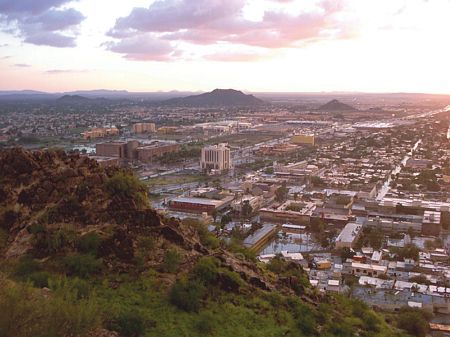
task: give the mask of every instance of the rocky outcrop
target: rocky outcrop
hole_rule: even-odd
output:
[[[8,243],[1,253],[5,258],[14,259],[30,253],[40,260],[55,255],[83,253],[78,251],[78,240],[87,233],[93,232],[97,234],[101,241],[95,252],[97,258],[101,258],[107,270],[119,272],[126,272],[158,267],[164,263],[164,257],[167,249],[175,249],[183,256],[179,272],[188,272],[201,256],[214,256],[219,259],[222,267],[237,273],[249,286],[268,291],[276,290],[280,284],[266,276],[258,266],[223,249],[210,250],[202,244],[197,229],[174,218],[163,218],[155,211],[146,206],[141,200],[145,189],[131,173],[117,168],[102,168],[95,161],[77,154],[67,154],[62,151],[28,151],[21,149],[0,150],[1,183],[0,190],[0,224],[2,229],[8,233]],[[240,283],[229,274],[225,273],[220,275],[219,284],[223,290],[235,292],[240,291]],[[111,183],[118,175],[125,180],[116,185]],[[296,280],[287,280],[284,285],[289,288]],[[129,185],[130,190],[122,190]]]

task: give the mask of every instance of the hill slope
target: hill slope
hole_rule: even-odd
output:
[[[175,98],[167,100],[162,103],[170,105],[189,106],[255,106],[260,105],[264,103],[263,101],[257,98],[252,95],[247,95],[239,91],[231,89],[216,89],[211,92],[198,95],[194,95],[180,98]]]
[[[319,111],[332,111],[330,112],[337,111],[356,111],[357,109],[351,106],[341,102],[335,99],[332,100],[323,105],[318,108]]]
[[[250,252],[234,243],[228,246],[210,234],[202,225],[190,220],[166,219],[148,207],[146,189],[131,172],[113,168],[105,169],[89,158],[57,151],[26,151],[22,149],[0,150],[0,308],[0,331],[6,336],[124,336],[315,336],[321,334],[328,336],[398,336],[397,331],[387,325],[383,318],[362,304],[340,296],[324,296],[311,289],[305,274],[300,266],[277,258],[267,266],[258,265]]]

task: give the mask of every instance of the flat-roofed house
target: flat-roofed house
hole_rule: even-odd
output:
[[[351,267],[352,269],[352,274],[356,276],[364,276],[377,277],[377,276],[386,274],[387,270],[387,267],[385,266],[371,264],[367,264],[355,262],[353,262]]]
[[[348,223],[343,229],[336,239],[336,240],[335,244],[338,249],[346,247],[347,248],[352,248],[353,246],[356,242],[359,237],[361,232],[362,226],[361,224],[353,223]]]

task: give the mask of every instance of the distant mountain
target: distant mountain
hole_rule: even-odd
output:
[[[179,98],[175,98],[164,101],[163,104],[185,106],[254,106],[264,104],[264,101],[257,98],[252,95],[247,95],[240,91],[232,89],[216,89],[211,92]]]
[[[68,95],[76,95],[90,98],[94,97],[99,98],[109,98],[126,97],[130,95],[131,93],[125,90],[112,90],[101,89],[97,90],[79,90],[70,92],[66,92],[63,94]]]
[[[35,101],[50,100],[58,97],[58,95],[53,94],[49,93],[31,90],[19,90],[15,91],[0,91],[0,101]]]
[[[341,102],[335,99],[334,99],[319,107],[318,110],[323,111],[356,111],[357,109],[351,106]]]
[[[47,94],[47,93],[39,91],[31,90],[12,90],[10,91],[0,91],[0,96],[9,95],[38,95]]]
[[[78,95],[83,96],[89,98],[99,98],[112,99],[116,100],[119,99],[123,99],[153,101],[160,101],[169,99],[177,97],[183,97],[195,94],[194,92],[184,92],[174,91],[162,92],[164,91],[156,92],[130,92],[126,90],[110,90],[100,89],[98,90],[81,90],[69,92],[65,92],[64,94],[69,95]]]
[[[98,90],[80,90],[68,92],[54,93],[43,92],[31,90],[0,91],[0,101],[17,102],[40,101],[54,101],[58,102],[58,99],[62,96],[81,96],[85,98],[92,99],[123,100],[148,101],[158,102],[177,97],[183,97],[199,93],[197,92],[164,91],[156,92],[131,92],[124,90],[110,90],[100,89]]]
[[[65,95],[57,99],[57,102],[62,103],[72,103],[70,104],[77,103],[85,103],[91,101],[89,98],[83,96],[77,95]]]

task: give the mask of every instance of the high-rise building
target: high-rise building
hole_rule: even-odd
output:
[[[232,164],[231,155],[230,149],[227,144],[222,143],[218,145],[207,146],[202,148],[201,157],[201,169],[205,171],[220,171],[228,170],[232,168]]]

